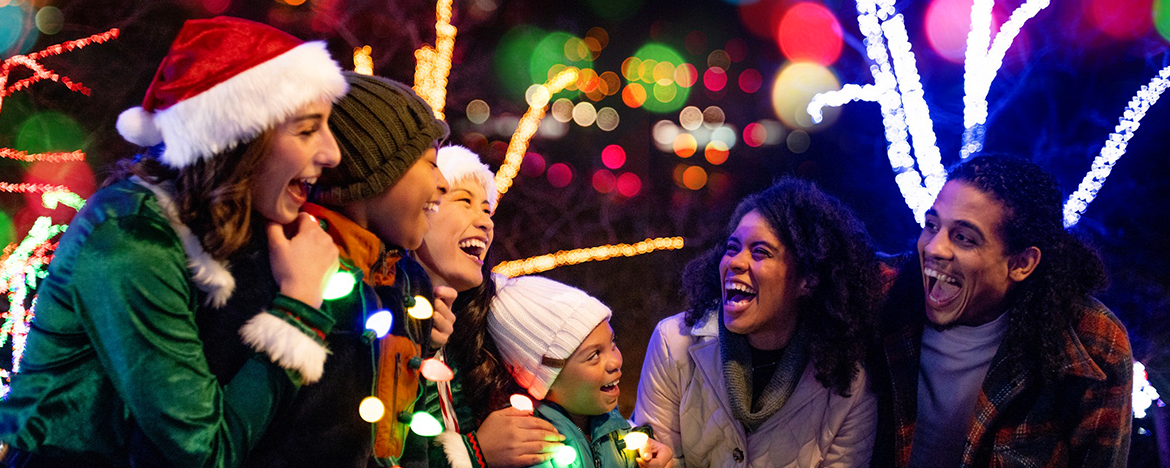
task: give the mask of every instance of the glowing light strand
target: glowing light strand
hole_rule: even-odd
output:
[[[69,189],[63,185],[27,183],[16,183],[0,182],[0,192],[19,193],[50,192],[65,192]]]
[[[961,158],[965,160],[981,151],[985,133],[985,127],[988,111],[987,94],[1002,64],[1007,51],[1025,23],[1051,4],[1048,0],[1028,0],[1014,10],[1008,21],[1001,26],[993,41],[990,39],[993,2],[989,0],[975,0],[971,13],[971,30],[968,36],[964,66],[964,130],[960,152]]]
[[[923,176],[915,167],[915,159],[911,156],[906,109],[897,88],[907,89],[909,85],[902,86],[895,75],[886,44],[886,37],[881,24],[893,15],[894,10],[892,1],[857,0],[859,30],[865,37],[866,52],[872,63],[869,70],[874,77],[874,84],[862,86],[847,85],[840,90],[816,95],[808,107],[808,112],[815,122],[821,122],[821,108],[826,105],[841,105],[854,100],[876,101],[880,106],[886,138],[889,143],[887,152],[900,192],[919,223],[923,223],[925,211],[933,200],[933,196],[926,187]],[[911,66],[912,62],[902,58],[902,67]],[[909,50],[908,42],[903,49]],[[912,74],[917,79],[917,72]]]
[[[1133,137],[1148,109],[1155,104],[1170,84],[1170,66],[1162,69],[1148,84],[1143,86],[1129,102],[1114,132],[1110,134],[1097,157],[1075,192],[1067,199],[1063,209],[1064,225],[1069,228],[1077,223],[1089,204],[1093,201],[1118,159],[1124,155],[1128,141]]]
[[[4,158],[28,162],[50,162],[54,163],[83,161],[85,158],[85,153],[79,150],[70,152],[51,152],[30,154],[24,151],[20,151],[9,148],[0,148],[0,158]]]
[[[80,83],[74,83],[68,77],[53,73],[40,65],[37,61],[43,58],[82,48],[94,43],[103,43],[118,36],[119,30],[115,28],[104,33],[92,35],[88,37],[51,46],[33,54],[13,56],[5,60],[0,66],[0,99],[27,87],[36,82],[47,78],[51,80],[60,82],[72,90],[88,95],[90,90]],[[33,75],[6,87],[10,70],[17,65],[21,65],[33,71]]]
[[[897,14],[882,23],[882,29],[887,39],[899,90],[901,94],[908,129],[910,134],[918,169],[923,177],[929,200],[914,209],[916,219],[921,223],[926,210],[945,182],[946,174],[938,147],[928,106],[924,98],[924,92],[902,15]]]
[[[530,106],[520,120],[507,148],[504,162],[495,175],[495,182],[498,192],[499,199],[509,190],[513,180],[517,174],[532,137],[536,132],[545,114],[548,103],[546,102],[542,106]],[[551,96],[562,90],[568,85],[577,81],[579,72],[576,67],[568,67],[560,72],[543,85],[547,90],[547,95]]]
[[[445,120],[444,112],[448,77],[451,68],[455,38],[457,30],[450,22],[452,15],[452,0],[438,0],[436,7],[436,43],[434,48],[428,45],[424,45],[415,52],[416,64],[414,89],[431,107],[438,119]]]
[[[683,237],[662,237],[660,238],[649,238],[643,241],[632,244],[603,245],[595,247],[569,250],[514,261],[502,262],[493,268],[493,272],[511,277],[543,272],[562,266],[573,265],[586,262],[607,260],[616,257],[630,257],[644,254],[660,250],[674,250],[681,249],[684,245]]]

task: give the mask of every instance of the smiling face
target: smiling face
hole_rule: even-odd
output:
[[[785,346],[794,331],[798,318],[796,303],[801,294],[802,284],[793,266],[792,255],[759,212],[751,211],[742,218],[728,240],[725,252],[719,264],[719,271],[723,286],[723,322],[729,331],[747,336],[750,344],[757,349],[778,349]]]
[[[570,356],[559,374],[550,387],[545,398],[561,406],[573,416],[592,416],[604,414],[616,408],[620,394],[618,384],[621,377],[622,355],[616,344],[613,332],[608,320],[604,320],[594,329]]]
[[[305,106],[284,122],[274,127],[271,150],[260,163],[255,178],[252,196],[253,208],[267,219],[283,224],[292,222],[307,199],[312,187],[324,168],[337,166],[341,157],[337,144],[327,124],[332,107],[329,101],[318,101]]]
[[[363,225],[386,243],[410,250],[418,248],[429,227],[428,215],[437,211],[441,200],[441,195],[447,188],[447,183],[437,168],[435,149],[430,148],[415,162],[397,183],[374,197],[356,202],[345,208],[344,212],[360,225]]]
[[[469,177],[453,184],[443,198],[437,212],[429,215],[431,228],[424,237],[423,243],[416,252],[419,261],[435,284],[449,286],[460,292],[468,290],[483,282],[482,266],[494,235],[494,225],[491,219],[491,207],[482,185],[473,178]]]
[[[926,213],[925,224],[917,244],[925,289],[926,313],[927,319],[937,326],[966,325],[971,326],[983,324],[995,319],[1004,311],[1004,298],[1012,285],[1020,280],[1018,268],[1013,269],[1013,259],[1007,254],[1005,245],[999,230],[1005,215],[1005,208],[1000,202],[970,184],[960,181],[950,181],[944,185],[930,210]]]

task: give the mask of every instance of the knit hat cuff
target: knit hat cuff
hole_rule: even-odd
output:
[[[396,184],[424,152],[447,138],[449,134],[449,127],[444,121],[436,120],[414,135],[412,139],[402,142],[396,154],[379,156],[386,162],[372,169],[372,173],[362,175],[363,178],[348,184],[331,187],[320,191],[317,200],[320,204],[339,206],[374,197]],[[361,149],[365,151],[378,152],[377,148],[372,147]],[[410,161],[404,167],[393,161]],[[373,145],[372,141],[363,143],[367,145]]]

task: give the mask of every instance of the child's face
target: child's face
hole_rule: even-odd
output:
[[[558,404],[571,414],[591,416],[604,414],[616,408],[620,392],[618,384],[621,375],[622,357],[614,339],[614,334],[607,320],[599,324],[586,338],[570,357],[547,393],[546,399]]]
[[[427,213],[437,211],[441,194],[447,190],[447,183],[437,168],[435,149],[431,148],[425,151],[421,157],[413,164],[402,178],[388,190],[370,199],[367,216],[369,229],[383,241],[410,250],[418,248],[429,227]]]

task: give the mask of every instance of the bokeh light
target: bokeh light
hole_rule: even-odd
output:
[[[521,163],[520,173],[527,177],[538,177],[542,175],[546,167],[546,162],[543,156],[534,152],[527,152]]]
[[[965,59],[966,44],[971,26],[971,20],[972,0],[933,0],[926,10],[924,21],[925,35],[930,46],[940,57],[955,63],[963,63]],[[999,21],[993,13],[992,18],[992,31],[998,31]]]
[[[1153,16],[1150,8],[1151,0],[1089,0],[1088,17],[1095,27],[1109,36],[1118,39],[1125,40],[1139,38],[1148,33],[1153,24]]]
[[[606,194],[611,192],[614,190],[616,183],[616,178],[613,173],[605,169],[600,169],[593,174],[592,183],[593,188],[600,193]]]
[[[617,74],[611,71],[608,71],[601,74],[600,77],[599,88],[607,95],[613,95],[618,93],[621,89],[621,79]]]
[[[202,0],[202,6],[210,13],[218,15],[223,13],[231,6],[231,0]]]
[[[835,62],[840,56],[843,44],[843,32],[840,24],[831,11],[822,4],[808,2],[802,2],[791,6],[784,14],[777,29],[776,38],[781,50],[786,57],[795,62],[809,61],[824,65],[829,65]]]
[[[807,105],[817,93],[840,89],[840,85],[835,75],[827,68],[818,64],[809,62],[790,63],[780,70],[772,89],[772,99],[773,107],[780,120],[790,127],[795,128],[816,129],[825,128],[833,124],[840,114],[840,107],[829,107],[824,110],[824,120],[815,126],[807,112]]]
[[[15,229],[11,217],[4,211],[0,211],[0,249],[15,241]]]
[[[641,84],[635,83],[629,83],[622,91],[622,102],[624,103],[632,109],[637,109],[646,103],[646,88],[643,88]]]
[[[767,128],[758,123],[754,122],[746,125],[743,131],[743,140],[748,146],[755,147],[759,147],[764,144],[767,139]]]
[[[619,194],[628,198],[631,198],[639,194],[642,186],[641,180],[635,173],[626,172],[619,176],[616,183],[616,187]]]
[[[652,128],[652,136],[656,143],[660,145],[672,145],[675,139],[680,133],[679,127],[669,120],[661,120],[654,124]]]
[[[697,142],[693,135],[686,133],[680,133],[675,139],[673,143],[673,150],[676,155],[682,158],[688,158],[694,154],[697,149]]]
[[[737,8],[742,23],[750,33],[760,38],[773,39],[785,7],[789,0],[759,0],[752,2],[744,2]]]
[[[591,126],[596,121],[597,113],[593,104],[588,102],[579,102],[574,108],[572,113],[574,122],[583,127]]]
[[[470,101],[466,108],[466,115],[469,121],[475,124],[481,124],[487,121],[490,116],[490,106],[485,101],[478,99]]]
[[[703,77],[704,86],[711,91],[720,91],[725,87],[727,80],[726,73],[722,68],[708,68]]]
[[[10,4],[0,8],[0,51],[10,51],[21,39],[26,30],[26,24],[32,22],[33,16],[30,5],[23,5]],[[39,35],[35,30],[24,36],[24,41],[17,49],[17,54],[27,53]]]
[[[617,169],[624,165],[626,158],[626,152],[621,146],[614,144],[606,146],[602,151],[601,156],[602,163],[607,167],[611,169]]]
[[[703,125],[710,129],[714,129],[722,126],[725,120],[725,113],[719,106],[712,105],[702,111],[702,121]]]
[[[1170,41],[1170,0],[1154,0],[1153,9],[1153,22],[1157,31],[1166,41]]]
[[[550,70],[557,66],[573,66],[583,70],[579,75],[578,86],[584,81],[596,80],[596,73],[592,71],[592,55],[587,53],[583,56],[577,56],[571,57],[566,54],[566,44],[580,44],[577,50],[587,52],[589,50],[580,39],[568,33],[560,31],[553,31],[541,38],[536,44],[529,63],[529,79],[528,84],[540,84],[548,82]],[[566,89],[556,94],[562,96],[573,93],[570,86]]]
[[[59,8],[52,6],[47,6],[40,9],[35,16],[35,22],[37,27],[40,32],[46,35],[52,35],[60,32],[64,24],[64,14]]]
[[[636,81],[640,80],[640,74],[641,60],[636,57],[628,57],[623,62],[620,68],[622,76],[629,81]]]
[[[679,116],[680,125],[685,129],[691,131],[698,129],[702,125],[704,118],[703,112],[695,106],[687,106],[680,111]]]
[[[763,79],[759,71],[750,68],[741,72],[738,79],[738,85],[742,91],[749,94],[754,93],[762,87]]]
[[[616,110],[611,107],[604,107],[598,111],[596,117],[596,123],[599,129],[607,132],[615,130],[618,126],[620,122],[620,117]]]
[[[542,84],[533,84],[526,90],[525,97],[526,102],[530,107],[537,108],[542,108],[547,105],[551,96],[547,87]]]
[[[549,182],[553,187],[562,188],[570,184],[573,178],[573,171],[566,163],[556,163],[550,166],[549,165],[546,176]]]
[[[65,114],[53,111],[35,113],[19,125],[14,143],[14,149],[34,153],[82,150],[86,149],[87,132],[75,121]]]
[[[786,129],[783,124],[775,120],[769,119],[764,119],[759,121],[759,124],[763,126],[766,130],[766,139],[764,143],[766,145],[777,145],[784,141],[786,136]]]
[[[588,30],[585,36],[585,43],[594,53],[594,57],[596,57],[598,53],[608,45],[609,39],[608,31],[601,27],[593,27]]]
[[[735,129],[729,126],[724,125],[717,128],[710,134],[710,141],[718,141],[724,144],[729,149],[734,147],[737,142],[737,135]]]
[[[728,145],[721,141],[717,140],[713,140],[707,144],[704,153],[706,160],[713,165],[720,165],[727,161],[729,154],[729,150]]]
[[[512,99],[523,99],[525,90],[534,82],[530,76],[530,66],[533,55],[533,46],[548,34],[543,30],[534,26],[526,25],[520,25],[510,30],[502,36],[493,58],[493,69],[501,86]],[[546,80],[541,78],[538,82],[542,83]]]
[[[682,107],[689,97],[689,89],[678,84],[675,76],[685,63],[680,54],[669,47],[658,43],[648,43],[640,48],[633,56],[639,61],[637,78],[646,83],[653,83],[642,106],[650,112],[661,113],[671,112]],[[630,71],[627,75],[627,80],[634,81],[634,73]],[[675,71],[667,76],[667,71]],[[656,72],[661,76],[656,78]]]
[[[567,98],[559,98],[551,105],[551,114],[554,119],[559,122],[566,123],[572,120],[574,104]]]
[[[701,166],[692,166],[685,169],[682,175],[683,186],[691,190],[698,190],[704,187],[707,182],[707,172]]]
[[[675,68],[674,80],[676,84],[685,88],[689,88],[693,86],[698,79],[698,73],[696,68],[690,63],[685,63]]]
[[[684,40],[685,47],[690,54],[695,55],[700,55],[707,49],[707,36],[702,31],[694,30],[687,34]]]
[[[708,54],[707,63],[708,67],[713,68],[720,68],[725,70],[729,69],[731,62],[730,58],[726,51],[719,49],[717,49]]]
[[[797,154],[804,153],[809,148],[811,141],[810,135],[802,130],[795,130],[789,134],[786,141],[788,149],[792,152]]]

